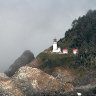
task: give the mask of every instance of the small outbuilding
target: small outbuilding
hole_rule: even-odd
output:
[[[73,50],[73,54],[77,54],[78,53],[78,49],[76,48],[74,49]]]
[[[63,49],[63,54],[68,54],[68,49],[64,48],[66,49]]]

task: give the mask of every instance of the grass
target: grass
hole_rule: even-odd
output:
[[[62,66],[71,67],[73,68],[74,67],[75,69],[76,65],[76,56],[71,54],[69,55],[70,54],[66,55],[68,54],[63,54],[49,53],[45,53],[43,52],[41,53],[36,57],[40,59],[42,63],[42,67],[44,68],[47,67],[51,68],[52,67]]]

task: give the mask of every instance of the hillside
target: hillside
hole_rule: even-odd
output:
[[[47,50],[47,54],[45,51],[41,53],[36,57],[39,58],[40,58],[42,63],[47,63],[47,65],[43,64],[45,65],[43,66],[47,66],[48,64],[49,68],[51,66],[60,66],[58,65],[63,66],[64,64],[64,66],[68,65],[66,66],[74,68],[78,67],[76,68],[82,67],[86,69],[91,68],[96,68],[96,10],[92,11],[93,10],[89,10],[86,15],[82,15],[84,16],[78,18],[78,19],[73,21],[72,24],[72,28],[65,32],[65,37],[60,39],[58,42],[58,44],[63,50],[63,48],[67,48],[69,50],[69,54],[68,55],[52,54],[49,52],[52,51],[52,47],[48,48],[50,49],[45,49]],[[72,55],[72,50],[73,48],[77,48],[79,51],[78,55]]]
[[[73,21],[72,24],[72,28],[67,31],[66,32],[64,38],[62,38],[58,41],[58,45],[63,49],[63,48],[67,48],[69,50],[69,54],[66,55],[62,54],[51,53],[50,51],[52,51],[52,47],[50,47],[44,51],[39,54],[36,59],[39,63],[36,63],[36,64],[38,67],[39,68],[48,74],[52,75],[59,80],[64,83],[65,82],[69,82],[75,86],[85,86],[89,84],[91,84],[91,86],[96,85],[96,65],[96,10],[92,11],[93,10],[89,10],[86,15],[82,15],[84,16],[78,18],[78,19]],[[79,50],[77,55],[73,55],[72,53],[72,49],[75,48],[77,48]],[[32,66],[34,65],[34,62],[33,62],[29,65]],[[71,73],[71,75],[68,74]]]
[[[59,46],[67,48],[77,48],[79,49],[79,53],[77,59],[78,66],[79,64],[80,66],[83,65],[83,67],[91,67],[96,68],[96,10],[92,11],[93,10],[89,10],[86,15],[82,16],[84,17],[79,17],[78,19],[73,21],[72,24],[72,28],[67,31],[66,30],[65,37],[59,40],[58,42]]]
[[[52,52],[52,46],[47,49],[39,54],[35,59],[34,54],[29,51],[25,51],[9,68],[5,73],[0,75],[0,96],[5,96],[7,93],[7,96],[33,96],[77,96],[77,92],[81,92],[83,95],[81,96],[96,96],[96,10],[89,10],[86,15],[84,15],[80,17],[72,22],[72,28],[70,28],[67,32],[66,30],[65,36],[58,41],[58,46],[62,47],[61,48],[61,49],[66,48],[69,50],[68,54],[60,54]],[[73,48],[77,48],[78,50],[78,54],[72,54],[72,50]],[[15,94],[17,95],[12,95]]]

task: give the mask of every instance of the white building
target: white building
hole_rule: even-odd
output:
[[[57,39],[54,39],[53,42],[53,48],[52,52],[58,53],[61,52],[61,48],[57,46]]]
[[[73,49],[73,54],[77,54],[78,53],[78,49]]]
[[[82,95],[82,93],[78,93],[77,91],[77,95],[80,96]]]
[[[63,54],[68,54],[68,49],[63,49]]]

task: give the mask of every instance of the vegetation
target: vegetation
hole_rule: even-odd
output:
[[[66,65],[71,67],[75,67],[79,66],[77,67],[83,66],[83,68],[96,68],[96,10],[89,10],[86,15],[82,15],[84,16],[78,18],[77,20],[75,19],[72,23],[72,28],[67,31],[66,30],[65,37],[61,39],[58,41],[58,45],[63,49],[64,48],[68,48],[70,52],[68,53],[73,53],[71,52],[72,48],[78,48],[79,52],[78,56],[75,57],[71,55],[72,54],[66,56],[62,55],[54,54],[49,54],[42,52],[44,53],[39,54],[38,58],[39,57],[40,57],[42,61],[47,62],[45,66],[49,66],[51,67],[60,65],[63,66],[61,65]],[[75,61],[76,59],[75,66],[74,66],[73,62],[75,58]]]
[[[89,10],[86,15],[82,16],[84,17],[79,17],[78,20],[75,19],[72,24],[72,28],[68,30],[65,34],[65,38],[60,39],[59,42],[58,42],[61,47],[63,47],[67,46],[69,48],[78,48],[79,50],[78,58],[77,62],[81,65],[83,65],[85,67],[89,67],[89,66],[94,68],[95,66],[96,68],[96,10],[92,11],[93,10]]]
[[[75,63],[76,59],[76,56],[72,55],[69,55],[65,54],[67,55],[62,54],[58,54],[54,53],[50,54],[52,53],[43,53],[45,52],[40,53],[37,57],[38,59],[39,57],[42,63],[41,67],[43,68],[47,68],[45,67],[50,68],[51,68],[59,66],[64,66],[71,67],[75,68],[76,66],[76,61]]]

